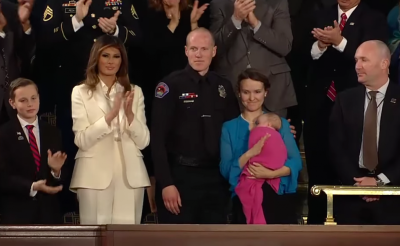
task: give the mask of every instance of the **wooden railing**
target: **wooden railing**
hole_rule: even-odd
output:
[[[324,186],[316,185],[311,188],[311,194],[317,196],[321,194],[321,191],[325,193],[327,197],[327,215],[325,225],[338,225],[334,220],[333,213],[333,199],[334,195],[360,195],[371,196],[394,195],[400,195],[400,187],[368,187],[346,186]]]
[[[7,246],[134,246],[238,246],[250,245],[255,246],[275,246],[279,245],[292,246],[344,246],[365,245],[398,246],[400,241],[400,226],[339,226],[331,227],[327,226],[281,225],[108,225],[106,226],[26,226],[22,227],[10,226],[0,226],[0,246]]]

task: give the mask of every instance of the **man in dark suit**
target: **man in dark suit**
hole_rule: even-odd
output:
[[[210,5],[211,19],[211,24],[210,29],[214,34],[218,48],[217,58],[215,64],[215,71],[229,79],[235,89],[237,86],[237,78],[240,73],[247,68],[256,68],[269,78],[271,85],[269,95],[264,102],[265,111],[274,112],[283,117],[287,117],[287,108],[297,104],[296,97],[290,73],[290,68],[287,63],[285,57],[291,51],[293,38],[291,28],[289,9],[287,0],[271,0],[267,1],[241,0],[213,0]]]
[[[329,126],[330,158],[337,175],[339,183],[343,185],[369,186],[400,185],[400,156],[398,152],[400,148],[400,109],[400,86],[394,83],[390,83],[388,78],[390,59],[390,53],[388,48],[383,42],[374,40],[363,43],[357,50],[355,55],[357,76],[359,83],[363,85],[338,94],[332,113]],[[337,223],[342,224],[400,224],[400,217],[398,210],[400,203],[400,198],[395,196],[367,197],[349,196],[335,198],[335,208]]]
[[[11,81],[21,76],[24,71],[27,72],[29,69],[30,60],[34,52],[34,43],[33,35],[31,35],[31,27],[29,19],[34,0],[19,0],[19,5],[6,1],[0,0],[0,125],[16,115],[8,104],[8,88]]]
[[[62,189],[61,183],[61,169],[67,156],[61,152],[61,138],[60,133],[55,127],[51,126],[45,122],[38,120],[37,113],[39,109],[39,97],[36,85],[31,80],[20,78],[10,83],[10,103],[13,108],[17,110],[17,117],[4,124],[0,129],[0,192],[1,196],[0,211],[2,215],[1,224],[53,224],[62,223],[57,194]]]
[[[312,61],[307,88],[307,101],[304,131],[304,139],[309,179],[309,187],[318,184],[334,184],[335,178],[327,163],[328,147],[328,136],[327,129],[331,110],[337,93],[358,85],[357,76],[354,70],[354,55],[357,48],[362,42],[369,40],[378,40],[387,41],[388,32],[385,17],[358,0],[338,0],[338,4],[327,9],[322,10],[316,14],[312,32],[314,37],[310,43],[309,50]],[[309,208],[308,224],[322,224],[326,216],[326,197],[314,197],[310,195],[308,204]]]

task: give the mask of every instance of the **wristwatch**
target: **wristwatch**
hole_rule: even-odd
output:
[[[375,178],[377,186],[380,187],[385,185],[385,183],[379,178],[377,177]]]

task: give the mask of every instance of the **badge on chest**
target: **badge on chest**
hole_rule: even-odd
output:
[[[72,14],[76,13],[76,1],[70,1],[67,3],[62,4],[62,5],[64,9],[64,13],[68,14]]]

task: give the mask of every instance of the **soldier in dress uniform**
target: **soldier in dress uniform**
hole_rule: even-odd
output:
[[[102,1],[82,0],[78,1],[58,0],[48,0],[46,8],[43,15],[42,26],[43,24],[43,42],[50,46],[56,46],[61,52],[60,58],[51,62],[58,65],[60,75],[67,75],[75,81],[70,81],[70,83],[79,81],[83,79],[91,47],[98,37],[105,34],[119,37],[127,47],[134,45],[139,45],[141,38],[141,34],[138,21],[139,17],[131,0],[108,0]]]
[[[96,39],[103,35],[111,35],[119,37],[127,48],[133,45],[139,45],[142,35],[138,24],[139,18],[132,0],[105,0],[101,1],[83,0],[76,1],[64,0],[48,0],[41,19],[41,29],[38,40],[40,53],[36,54],[35,67],[35,79],[39,81],[39,86],[57,106],[57,126],[62,130],[64,144],[68,156],[74,157],[77,150],[73,142],[74,136],[72,130],[71,107],[71,96],[72,88],[83,81],[91,48]],[[66,164],[69,169],[73,169],[73,158],[69,158]]]

